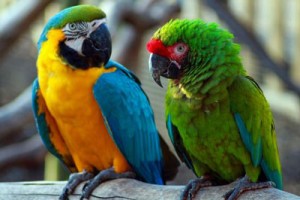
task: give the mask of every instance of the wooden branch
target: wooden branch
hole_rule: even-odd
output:
[[[154,4],[147,4],[150,5],[142,9],[132,9],[131,5],[127,5],[127,9],[124,9],[123,16],[124,21],[132,25],[132,26],[140,31],[146,31],[160,24],[164,24],[165,23],[175,15],[179,13],[180,9],[180,7],[176,4],[169,5],[165,4],[161,5],[163,6],[163,13],[162,11],[157,15],[153,15],[153,13],[151,13],[152,8],[150,6]]]
[[[0,28],[0,60],[5,57],[9,50],[17,40],[19,36],[23,34],[44,10],[47,5],[54,0],[27,0],[25,1],[17,1],[16,5],[8,12],[6,12],[5,18],[1,19]]]
[[[128,1],[121,1],[116,4],[114,10],[111,17],[109,17],[110,20],[109,25],[111,33],[113,38],[116,38],[117,32],[119,37],[114,43],[113,46],[113,51],[112,58],[137,73],[137,71],[134,67],[138,66],[138,60],[144,36],[146,31],[167,21],[178,14],[181,10],[180,6],[176,3],[170,4],[163,1],[153,0],[146,0],[141,4],[136,4],[128,3]],[[126,24],[125,29],[122,25],[122,30],[118,29],[121,23]],[[155,5],[159,3],[159,6]],[[155,15],[152,13],[156,13]]]
[[[116,179],[118,180],[109,181],[102,184],[94,191],[90,199],[90,200],[107,199],[129,199],[131,200],[136,199],[140,200],[159,199],[178,199],[184,187],[185,186],[161,186],[143,183],[132,179]],[[62,190],[62,189],[66,182],[48,182],[42,181],[40,182],[26,182],[4,183],[0,183],[0,199],[13,200],[26,200],[33,199],[37,200],[42,199],[57,199]],[[300,197],[289,193],[272,188],[246,192],[240,196],[239,200],[249,200],[254,199],[267,200],[271,199],[282,200],[300,200]],[[223,186],[202,188],[198,193],[195,199],[208,200],[214,199],[219,200],[223,200],[222,194],[223,195],[233,187],[235,183]],[[71,200],[79,199],[83,185],[82,183],[69,198]]]
[[[33,116],[31,104],[31,86],[30,86],[22,92],[18,97],[11,102],[2,107],[0,107],[0,140],[1,140],[6,137],[12,132],[21,128],[25,125],[34,121]]]
[[[42,163],[44,159],[44,157],[47,152],[41,140],[40,136],[37,133],[36,135],[22,142],[12,144],[4,147],[0,149],[0,170],[13,166],[19,165],[23,165],[30,166]]]

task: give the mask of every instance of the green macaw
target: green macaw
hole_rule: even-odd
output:
[[[247,75],[240,58],[240,46],[233,42],[233,35],[226,30],[222,29],[215,23],[206,23],[199,19],[193,20],[172,20],[156,31],[147,45],[147,49],[151,53],[149,63],[153,78],[161,86],[160,76],[170,79],[165,102],[166,108],[165,112],[166,122],[170,138],[179,156],[194,172],[197,176],[202,178],[189,184],[183,194],[183,199],[192,197],[199,188],[204,186],[229,183],[245,175],[234,190],[226,194],[225,198],[234,199],[245,190],[270,186],[273,181],[277,189],[282,189],[282,174],[272,114],[268,103],[261,89],[253,79]],[[260,181],[269,181],[264,183]]]

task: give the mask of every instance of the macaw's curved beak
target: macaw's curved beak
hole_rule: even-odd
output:
[[[104,65],[109,61],[111,54],[112,46],[111,37],[107,27],[106,24],[101,24],[96,30],[91,33],[87,39],[85,39],[82,45],[82,52],[86,57],[90,58],[90,61],[92,65],[98,66],[102,63]]]
[[[154,80],[158,85],[162,87],[162,85],[160,80],[160,76],[171,79],[176,79],[179,77],[180,73],[181,66],[175,61],[159,55],[155,54],[151,53],[153,54],[150,54],[149,63],[149,69],[152,74],[152,76]]]

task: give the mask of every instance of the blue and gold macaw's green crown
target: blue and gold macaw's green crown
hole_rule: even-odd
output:
[[[38,42],[38,50],[40,50],[41,44],[45,41],[47,40],[47,34],[49,30],[54,29],[60,29],[64,27],[67,23],[71,23],[83,21],[89,22],[94,20],[97,19],[102,19],[106,17],[106,15],[102,10],[95,6],[89,5],[77,5],[79,6],[75,6],[67,8],[61,11],[52,17],[45,26],[43,31]]]

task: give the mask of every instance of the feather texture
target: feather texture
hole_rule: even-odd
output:
[[[93,89],[95,98],[101,109],[109,132],[120,150],[137,173],[149,183],[163,184],[162,175],[162,156],[160,148],[160,142],[158,136],[158,132],[155,125],[152,109],[151,109],[147,98],[133,74],[116,62],[111,61],[104,67],[109,68],[118,68],[115,72],[103,74],[97,81]]]
[[[197,176],[208,175],[222,182],[231,182],[246,174],[254,182],[268,180],[275,182],[277,188],[282,189],[282,175],[272,114],[269,106],[259,86],[252,78],[248,76],[242,64],[240,56],[240,46],[233,41],[233,35],[228,31],[219,27],[217,23],[206,23],[199,19],[191,20],[187,19],[179,20],[172,20],[156,31],[147,46],[151,54],[150,61],[151,71],[155,81],[159,82],[159,77],[163,76],[170,79],[166,95],[166,122],[170,137],[179,155],[188,166],[192,168]],[[178,67],[173,66],[174,61]]]
[[[261,167],[264,174],[267,178],[275,183],[277,188],[281,189],[283,188],[282,181],[282,176],[277,144],[276,140],[275,131],[270,108],[261,90],[255,81],[250,77],[238,77],[233,83],[230,89],[231,106],[239,132],[244,143],[251,156],[251,158],[253,165]]]

